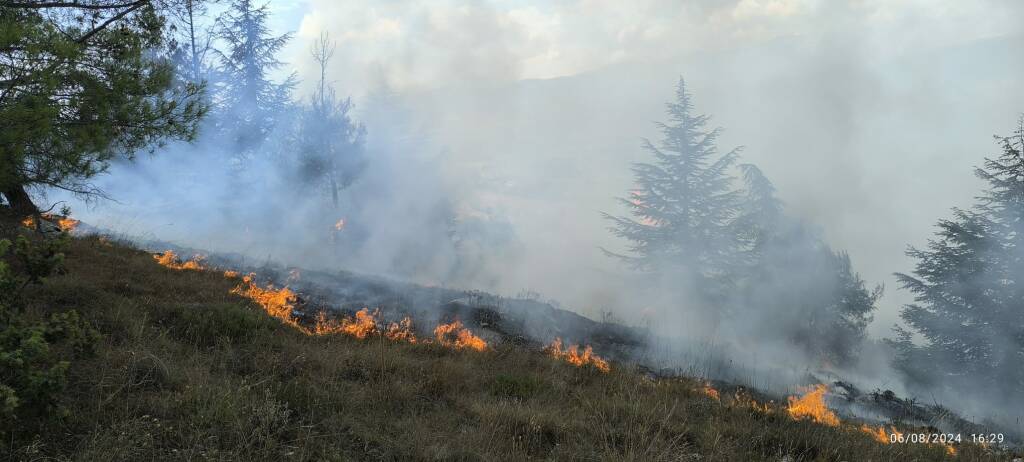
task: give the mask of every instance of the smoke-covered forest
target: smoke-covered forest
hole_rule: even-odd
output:
[[[120,458],[678,459],[687,452],[717,460],[891,460],[904,454],[870,452],[858,446],[817,447],[803,440],[724,451],[705,430],[678,430],[672,439],[673,410],[635,427],[651,426],[646,440],[596,435],[606,446],[569,445],[565,429],[511,431],[509,447],[482,446],[465,453],[424,443],[407,450],[393,427],[295,417],[324,404],[288,382],[303,365],[296,353],[288,367],[241,358],[256,350],[292,351],[323,359],[343,354],[332,377],[370,387],[400,387],[401,379],[388,379],[385,341],[429,349],[543,352],[584,368],[588,374],[626,374],[653,381],[692,380],[701,399],[713,399],[731,412],[770,401],[799,425],[862,422],[858,437],[902,443],[904,433],[974,435],[974,439],[936,446],[936,455],[1008,458],[1024,440],[1024,93],[1020,91],[1023,10],[1013,2],[951,3],[934,10],[910,2],[639,2],[634,8],[602,1],[511,7],[496,3],[399,1],[89,0],[0,2],[0,432],[5,456],[21,461],[43,454],[103,459],[100,444],[55,445],[42,428],[64,428],[67,434],[86,435],[84,389],[105,398],[92,405],[100,415],[119,395],[171,396],[213,374],[171,365],[142,333],[150,316],[165,333],[202,350],[234,345],[217,368],[239,372],[241,388],[225,388],[241,405],[263,374],[280,382],[252,412],[191,405],[203,419],[174,424],[203,428],[220,419],[260,423],[249,430],[194,443],[156,436],[165,430],[147,430],[146,442],[103,440]],[[380,336],[379,366],[374,351],[330,354],[319,344],[237,343],[271,327],[158,289],[169,284],[261,306],[260,314],[313,338]],[[592,379],[521,378],[495,365],[499,360],[456,358],[431,370],[500,369],[485,395],[525,406],[548,387],[595,386]],[[446,408],[484,409],[485,403],[451,404],[476,388],[456,380],[429,379],[426,391],[410,394]],[[343,428],[352,445],[341,452],[279,428]],[[216,281],[160,282],[119,246],[157,254],[143,262],[176,270],[167,280],[215,272]],[[160,401],[132,401],[133,411],[109,421],[160,415]],[[668,392],[629,388],[633,402],[679,402]],[[615,433],[613,410],[586,428]],[[377,403],[365,415],[406,415]],[[124,364],[126,386],[106,387]],[[776,421],[737,425],[782,429]]]

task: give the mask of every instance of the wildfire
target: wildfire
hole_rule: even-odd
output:
[[[606,360],[593,353],[592,347],[588,345],[584,347],[582,354],[579,350],[579,345],[573,344],[563,349],[561,338],[556,338],[548,347],[549,354],[556,358],[564,360],[579,367],[589,364],[603,372],[610,372],[610,365]]]
[[[463,326],[460,321],[456,320],[450,323],[438,325],[434,330],[434,334],[439,344],[448,347],[460,349],[469,348],[479,351],[485,350],[487,346],[486,342]]]
[[[315,324],[311,331],[312,335],[344,334],[359,339],[364,339],[376,332],[382,332],[386,338],[396,341],[404,341],[416,344],[417,340],[412,328],[412,318],[406,317],[399,323],[390,323],[385,331],[378,327],[377,319],[378,311],[370,312],[367,308],[363,308],[353,316],[337,321],[328,319],[324,312],[319,313]]]
[[[719,391],[715,389],[711,386],[710,382],[705,382],[702,387],[700,391],[707,396],[715,400],[720,400],[720,395]]]
[[[876,429],[873,429],[869,426],[865,424],[861,424],[860,430],[872,436],[877,442],[885,444],[889,444],[891,441],[888,433],[885,431],[884,426],[880,426]]]
[[[40,215],[43,220],[53,223],[62,231],[70,233],[76,229],[81,222],[80,221],[69,217],[45,213]],[[22,220],[21,224],[26,227],[31,228],[35,228],[35,217],[29,216]]]
[[[385,332],[386,337],[392,340],[399,341],[406,341],[410,343],[416,343],[417,341],[416,337],[412,329],[412,321],[409,317],[405,317],[398,323],[391,322]]]
[[[804,395],[799,398],[793,397],[788,397],[788,406],[787,411],[794,419],[809,418],[816,422],[831,426],[839,426],[839,418],[825,405],[824,396],[827,391],[827,386],[823,384],[818,384],[807,391]]]
[[[334,227],[336,231],[343,231],[346,225],[346,221],[342,218],[335,223]]]
[[[363,308],[356,313],[354,317],[343,319],[341,323],[341,332],[347,335],[360,339],[364,339],[376,330],[376,323],[374,314],[371,314],[367,308]]]
[[[895,441],[900,442],[904,441],[903,437],[903,433],[896,429],[896,427],[890,427],[890,431],[886,432],[885,427],[881,426],[874,428],[863,423],[860,427],[861,431],[870,435],[876,441],[883,444],[891,444]],[[953,445],[946,443],[933,443],[929,442],[929,444],[942,444],[948,456],[957,456],[957,450]]]
[[[765,403],[759,403],[749,395],[750,394],[742,389],[737,389],[733,395],[731,406],[748,407],[753,410],[767,414],[772,412],[772,401]]]
[[[243,276],[242,283],[230,292],[250,299],[258,304],[270,315],[291,326],[299,327],[293,313],[297,299],[296,294],[286,287],[276,290],[271,284],[265,288],[259,287],[254,281],[254,274]]]
[[[205,266],[202,263],[202,256],[194,256],[193,259],[183,262],[179,258],[173,251],[168,250],[161,254],[157,254],[152,257],[161,265],[172,269],[181,270],[204,270]]]
[[[329,320],[324,312],[320,312],[311,333],[315,335],[344,334],[359,339],[365,339],[377,330],[376,319],[376,312],[372,313],[367,308],[363,308],[350,317],[343,318],[340,322],[335,320]]]

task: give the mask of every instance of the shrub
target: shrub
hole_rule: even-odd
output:
[[[75,310],[54,314],[44,322],[32,322],[25,314],[19,298],[26,285],[43,283],[44,278],[60,270],[63,262],[62,250],[67,245],[67,235],[54,239],[45,239],[36,244],[24,236],[19,236],[15,242],[13,255],[7,255],[12,246],[10,240],[0,239],[0,327],[0,370],[0,432],[5,432],[17,425],[22,425],[30,421],[62,413],[56,399],[66,384],[66,373],[72,358],[92,352],[99,334],[82,321]],[[10,264],[11,256],[15,265]]]

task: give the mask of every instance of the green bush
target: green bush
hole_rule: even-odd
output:
[[[61,414],[57,399],[66,382],[66,374],[72,358],[92,353],[99,334],[81,320],[77,312],[71,311],[55,314],[43,322],[31,322],[24,312],[20,297],[26,285],[42,283],[45,277],[61,270],[63,259],[62,249],[67,245],[67,235],[54,239],[44,239],[36,244],[24,236],[16,238],[13,255],[7,255],[12,246],[9,240],[0,240],[0,324],[0,419],[0,433],[28,421]]]

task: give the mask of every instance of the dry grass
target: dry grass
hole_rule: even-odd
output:
[[[880,445],[852,426],[833,428],[790,419],[783,410],[756,411],[724,394],[720,402],[701,393],[701,383],[683,379],[651,380],[618,364],[607,375],[591,367],[579,368],[533,352],[503,347],[483,352],[450,350],[437,345],[354,339],[341,335],[310,337],[277,321],[249,302],[229,292],[238,282],[213,272],[177,271],[159,266],[149,254],[94,238],[75,239],[67,255],[68,274],[52,278],[29,295],[33,317],[74,307],[105,336],[95,357],[72,364],[70,384],[61,402],[71,412],[34,427],[29,424],[2,444],[3,457],[19,460],[485,460],[780,461],[932,461],[946,458],[943,448],[918,445]],[[963,447],[958,460],[1000,460],[978,448]]]

